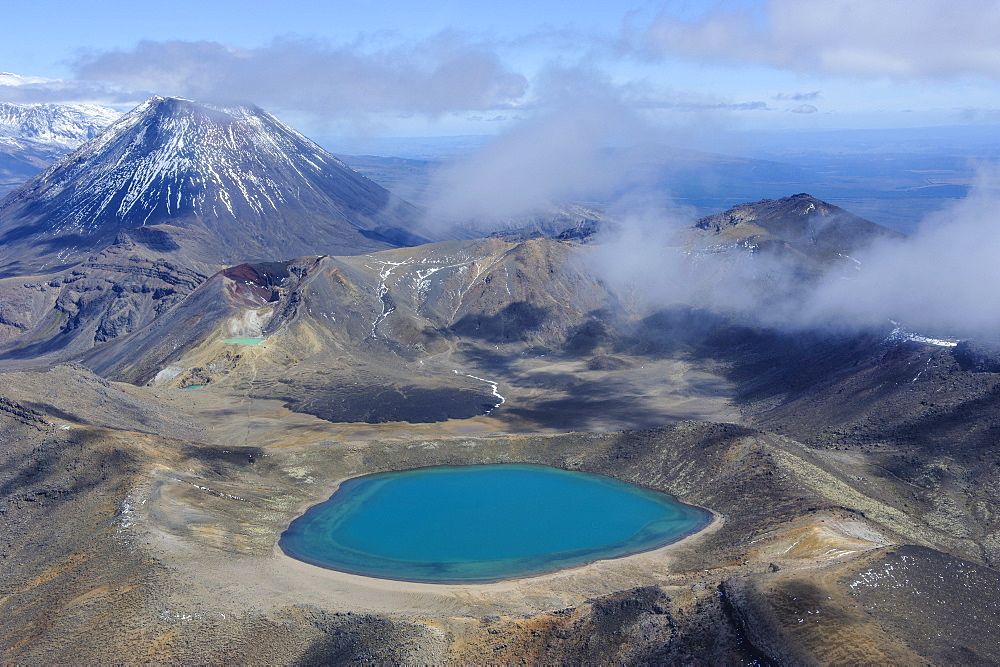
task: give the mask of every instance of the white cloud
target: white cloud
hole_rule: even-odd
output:
[[[753,12],[742,6],[722,6],[690,22],[663,13],[645,28],[629,27],[624,43],[650,56],[676,55],[687,58],[742,64],[761,64],[802,72],[870,77],[926,78],[980,75],[1000,80],[1000,3],[992,0],[767,0],[762,9]]]
[[[954,336],[977,335],[995,339],[1000,333],[1000,265],[997,259],[1000,236],[1000,172],[995,170],[982,172],[968,197],[924,221],[918,234],[908,242],[879,245],[858,256],[863,268],[848,280],[833,278],[825,282],[812,296],[801,316],[806,323],[835,321],[850,325],[884,323],[888,317],[901,321],[908,327]]]
[[[600,182],[605,171],[600,168],[598,150],[602,147],[618,116],[618,108],[591,107],[546,114],[525,122],[466,159],[449,165],[437,175],[435,189],[442,194],[432,207],[431,216],[449,219],[504,218],[525,213],[553,199],[582,197],[597,188],[603,189],[611,184]]]
[[[447,30],[421,42],[386,44],[360,38],[355,43],[335,46],[320,40],[278,39],[261,48],[240,49],[216,42],[144,41],[132,49],[95,53],[84,56],[74,65],[79,79],[113,82],[117,85],[204,100],[250,100],[272,110],[288,109],[329,118],[361,117],[380,112],[436,115],[448,112],[504,108],[519,102],[526,92],[527,78],[507,68],[493,49]]]
[[[79,103],[83,102],[110,105],[132,105],[148,97],[149,93],[125,90],[112,84],[99,82],[51,79],[0,72],[0,102],[16,104],[51,103]]]
[[[601,72],[586,68],[549,67],[537,77],[529,116],[466,159],[448,165],[437,174],[433,190],[440,195],[430,208],[430,218],[453,220],[478,219],[481,223],[525,214],[554,200],[588,200],[605,197],[637,177],[626,160],[610,164],[603,150],[610,146],[650,145],[665,138],[635,110],[646,106],[636,105],[633,87],[617,85]],[[709,108],[729,110],[732,106],[720,104]],[[667,102],[657,101],[657,108],[664,108]]]
[[[1000,170],[983,171],[969,196],[925,220],[918,234],[904,241],[886,240],[853,255],[854,259],[816,283],[803,281],[794,257],[735,253],[687,253],[677,246],[671,231],[690,223],[665,214],[625,216],[604,241],[592,255],[592,269],[624,296],[652,309],[683,303],[747,317],[764,324],[784,328],[854,330],[887,326],[891,319],[914,331],[935,336],[997,338],[1000,332],[1000,264],[997,260],[1000,239]]]
[[[774,99],[779,100],[804,101],[813,101],[820,97],[820,91],[816,90],[805,93],[799,92],[789,94],[783,93],[779,93],[774,96]]]

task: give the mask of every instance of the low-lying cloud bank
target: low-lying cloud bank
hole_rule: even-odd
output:
[[[690,253],[676,243],[676,233],[691,221],[651,214],[626,216],[617,229],[607,234],[589,258],[593,270],[630,301],[649,310],[683,304],[726,312],[769,326],[785,328],[852,330],[887,326],[893,319],[908,329],[929,335],[1000,340],[1000,171],[983,171],[969,196],[925,220],[916,235],[903,241],[881,241],[858,253],[815,282],[804,280],[794,260],[749,253]]]
[[[946,335],[1000,338],[1000,183],[1000,173],[995,169],[981,174],[968,197],[925,220],[915,237],[901,244],[880,244],[859,255],[862,269],[849,278],[835,275],[824,281],[811,296],[800,318],[807,323],[839,322],[860,325],[895,319],[909,327]]]
[[[501,136],[469,157],[447,165],[436,174],[432,188],[440,194],[430,207],[428,219],[448,221],[502,219],[526,214],[552,200],[587,200],[593,197],[606,195],[622,184],[622,174],[610,174],[601,161],[601,150],[610,139],[611,128],[622,126],[618,121],[631,116],[630,112],[615,104],[562,109],[542,114],[519,125],[516,129]]]
[[[533,97],[525,118],[472,155],[444,166],[435,176],[431,188],[437,195],[427,211],[429,221],[480,221],[488,231],[489,221],[526,215],[555,201],[609,201],[622,198],[660,201],[665,194],[656,179],[669,146],[679,137],[711,130],[723,125],[735,106],[706,99],[696,109],[691,108],[686,123],[665,127],[654,122],[642,112],[652,101],[644,98],[649,92],[613,80],[601,71],[589,68],[549,66],[540,73],[533,84]],[[680,103],[665,98],[656,102],[659,108],[678,107]]]

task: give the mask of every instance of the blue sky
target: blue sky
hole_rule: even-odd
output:
[[[250,99],[310,133],[384,135],[493,134],[539,118],[582,109],[609,125],[646,125],[677,133],[743,129],[877,128],[1000,123],[1000,0],[777,0],[636,2],[629,4],[551,0],[488,3],[453,0],[432,2],[288,2],[178,0],[170,3],[136,0],[124,6],[41,0],[30,3],[4,3],[0,45],[0,70],[47,79],[24,86],[0,86],[0,101],[89,101],[125,107],[155,93],[216,100]]]

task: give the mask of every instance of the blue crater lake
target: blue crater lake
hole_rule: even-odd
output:
[[[703,509],[681,503],[669,495],[645,489],[607,477],[530,464],[439,466],[369,475],[345,480],[329,500],[317,505],[293,521],[278,542],[286,555],[318,566],[371,577],[435,583],[478,583],[538,575],[599,560],[633,554],[663,546],[697,531],[709,523],[712,515]]]

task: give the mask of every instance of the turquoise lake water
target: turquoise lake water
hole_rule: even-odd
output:
[[[238,344],[254,346],[260,345],[265,339],[258,337],[248,337],[244,338],[231,338],[223,339],[223,342],[233,344]]]
[[[701,529],[711,520],[708,511],[681,503],[670,496],[602,476],[528,464],[440,466],[370,475],[346,480],[328,501],[317,505],[293,521],[280,538],[279,545],[287,555],[326,568],[380,578],[438,583],[476,583],[530,576],[660,547]]]

